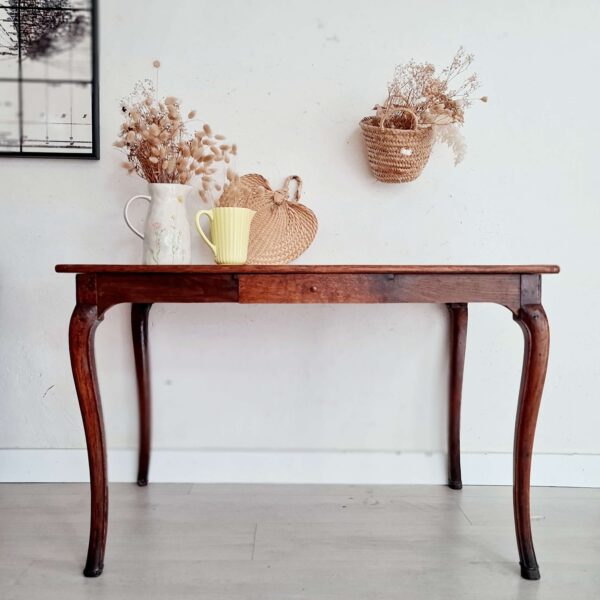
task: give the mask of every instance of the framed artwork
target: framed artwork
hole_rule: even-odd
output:
[[[43,157],[99,159],[99,109],[98,84],[97,0],[0,0],[0,157]]]

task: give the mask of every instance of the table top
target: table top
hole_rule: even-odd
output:
[[[555,265],[213,265],[162,265],[158,266],[140,265],[98,264],[60,264],[55,267],[57,273],[144,273],[197,274],[299,274],[303,273],[314,274],[376,274],[380,273],[407,274],[554,274],[560,271],[559,266]]]

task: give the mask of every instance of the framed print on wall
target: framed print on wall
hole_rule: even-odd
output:
[[[97,0],[0,0],[0,157],[50,157],[99,159],[98,51],[97,43]]]

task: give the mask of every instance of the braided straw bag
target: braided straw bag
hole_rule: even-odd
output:
[[[429,158],[433,142],[433,131],[431,127],[419,127],[417,115],[407,107],[397,107],[379,119],[373,116],[362,119],[360,123],[367,149],[369,164],[374,176],[380,181],[391,183],[413,181],[420,175]],[[411,116],[412,129],[385,128],[385,122],[389,117],[399,112],[406,112]]]
[[[291,176],[286,179],[281,190],[273,191],[265,178],[257,174],[249,174],[240,177],[237,183],[228,187],[219,200],[219,206],[235,206],[249,208],[256,212],[251,225],[247,264],[286,264],[300,256],[311,244],[317,232],[318,222],[313,212],[299,202],[302,185],[300,176]],[[297,183],[294,197],[290,200],[289,185],[293,179]]]

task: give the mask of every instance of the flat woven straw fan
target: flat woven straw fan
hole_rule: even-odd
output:
[[[317,232],[318,222],[313,212],[299,202],[302,185],[300,176],[291,176],[286,179],[281,190],[273,191],[265,178],[257,174],[248,174],[241,177],[224,192],[217,204],[222,207],[244,207],[257,211],[251,225],[247,264],[286,264],[300,256],[311,244]],[[296,181],[296,192],[290,200],[289,187],[292,180]]]

